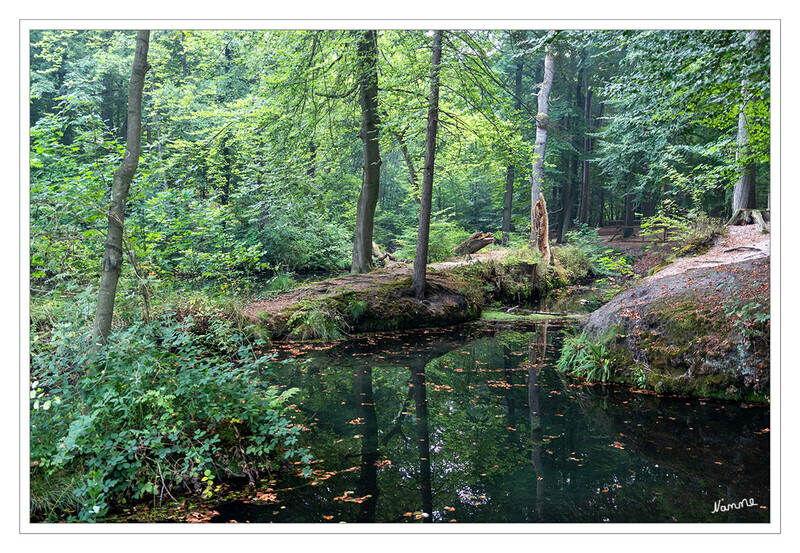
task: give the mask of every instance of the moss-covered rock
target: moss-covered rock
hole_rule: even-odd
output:
[[[769,401],[770,341],[769,308],[769,258],[762,258],[657,278],[645,279],[636,286],[620,294],[586,319],[585,331],[599,341],[612,326],[619,329],[614,339],[608,344],[613,370],[613,380],[629,383],[646,381],[645,386],[655,392],[735,400]]]

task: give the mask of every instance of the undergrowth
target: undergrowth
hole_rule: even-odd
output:
[[[282,459],[297,459],[307,467],[311,457],[297,442],[301,427],[289,420],[289,402],[298,390],[271,387],[269,357],[260,354],[264,341],[254,337],[236,322],[210,311],[200,326],[191,313],[179,318],[172,312],[117,328],[99,349],[90,348],[89,323],[93,293],[91,287],[77,296],[44,331],[32,333],[30,399],[31,519],[47,521],[65,520],[99,521],[116,506],[131,501],[172,499],[179,492],[193,492],[208,497],[214,494],[221,479],[232,476],[254,479],[262,471],[274,470]]]

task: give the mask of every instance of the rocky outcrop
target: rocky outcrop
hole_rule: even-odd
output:
[[[658,392],[736,400],[769,401],[770,339],[769,305],[770,293],[769,256],[648,278],[618,296],[586,318],[584,330],[592,340],[606,344],[613,371],[613,380],[634,384],[646,381],[646,387]]]

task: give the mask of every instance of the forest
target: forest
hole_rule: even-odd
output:
[[[745,29],[515,30],[96,30],[34,29],[29,38],[30,512],[32,522],[99,522],[139,505],[184,505],[186,494],[208,504],[225,493],[259,486],[259,501],[273,505],[282,473],[323,486],[328,476],[347,467],[321,470],[321,454],[345,456],[307,441],[313,410],[305,408],[313,373],[287,344],[306,337],[341,344],[363,330],[407,327],[358,324],[366,310],[396,320],[393,308],[350,290],[337,312],[306,305],[287,319],[296,326],[280,335],[247,308],[330,278],[369,278],[401,265],[405,279],[399,295],[435,304],[441,292],[465,296],[467,319],[492,306],[508,310],[600,276],[615,286],[603,301],[636,282],[635,255],[601,236],[610,226],[620,242],[663,238],[662,251],[673,252],[693,241],[708,243],[730,219],[749,214],[764,227],[770,208],[770,31]],[[450,507],[432,507],[428,449],[418,455],[422,505],[400,498],[383,520],[447,519]],[[400,418],[360,406],[351,418],[382,425],[383,447],[363,445],[359,486],[364,485],[367,465],[391,472],[391,464],[377,454],[402,432]],[[768,295],[749,303],[719,303],[742,321],[736,329],[753,348],[768,346]],[[457,277],[443,277],[435,264],[472,258],[453,251],[478,233],[492,233],[481,252],[503,252],[506,269],[461,267]],[[585,334],[567,334],[557,340],[597,358],[597,373],[580,359],[563,361],[582,376],[607,381],[613,357],[582,344]],[[354,508],[353,521],[375,520],[377,492],[352,495],[343,484],[334,503]],[[526,291],[499,278],[532,266],[538,285]],[[408,398],[392,403],[392,411],[422,410],[427,401],[414,396],[414,361]],[[629,380],[646,389],[649,369],[634,368]],[[290,378],[282,372],[295,361],[308,379]],[[427,366],[444,372],[448,349]],[[517,335],[504,343],[506,355],[525,341]],[[510,421],[524,397],[506,405]],[[427,393],[458,386],[445,379]],[[547,342],[547,324],[530,343]],[[182,521],[202,522],[212,517],[195,513]],[[353,393],[365,387],[357,372]]]

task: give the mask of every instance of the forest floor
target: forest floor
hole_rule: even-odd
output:
[[[762,257],[770,257],[770,234],[761,233],[757,225],[728,226],[725,234],[717,237],[709,250],[701,255],[680,257],[656,274],[660,277],[677,274],[695,268],[710,267]],[[665,245],[652,238],[646,239],[636,236],[625,239],[616,238],[611,240],[615,227],[601,228],[600,237],[607,245],[634,257],[633,271],[641,276],[647,276],[649,270],[658,265],[675,249],[683,245],[675,241],[668,241]]]

